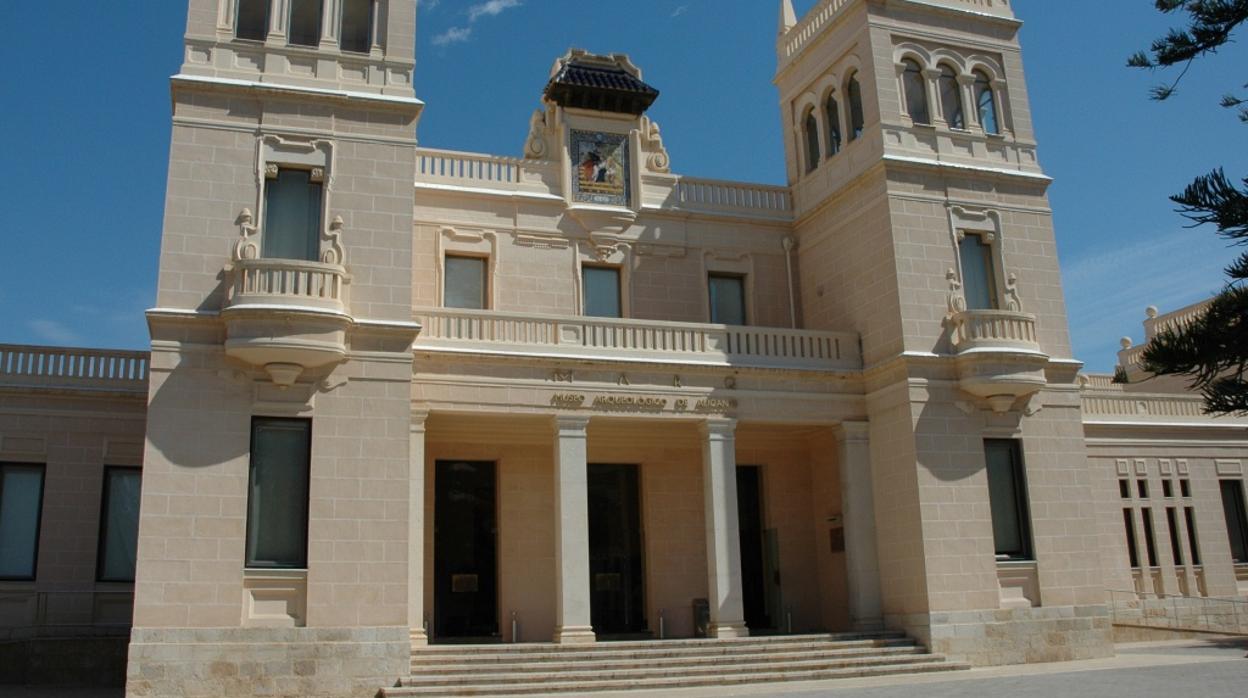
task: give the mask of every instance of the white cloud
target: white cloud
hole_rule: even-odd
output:
[[[522,4],[522,0],[486,0],[488,1],[472,5],[468,10],[469,22],[475,22],[481,17],[498,15],[508,9],[520,6]]]
[[[439,5],[440,0],[417,0],[417,4],[418,8],[431,10]]]
[[[688,12],[689,8],[689,4],[684,4],[679,6],[674,9],[670,16],[671,18],[675,18],[680,16]]]
[[[28,322],[29,329],[43,341],[58,344],[78,344],[82,342],[79,335],[67,327],[57,321],[45,319],[38,319]]]
[[[433,37],[432,44],[436,46],[444,46],[455,43],[465,42],[470,38],[472,31],[471,27],[451,27],[444,32]]]

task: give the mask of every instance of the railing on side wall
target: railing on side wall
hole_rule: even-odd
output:
[[[1212,302],[1212,298],[1201,302],[1169,313],[1146,319],[1144,323],[1146,338],[1150,340],[1166,330],[1186,328],[1196,319],[1205,313]],[[1154,311],[1150,307],[1150,312]]]
[[[550,316],[453,309],[420,309],[415,312],[423,327],[415,349],[421,348],[528,355],[572,356],[610,360],[628,360],[807,369],[854,369],[862,367],[857,338],[853,333],[821,332],[788,329],[566,316]]]
[[[122,351],[13,345],[0,345],[0,383],[17,384],[29,386],[59,386],[146,390],[150,354],[138,351]]]
[[[1115,590],[1109,590],[1111,618],[1113,624],[1172,630],[1243,634],[1248,634],[1248,601],[1234,599],[1172,595],[1161,593]]]
[[[677,201],[682,207],[726,211],[759,211],[775,213],[788,213],[792,210],[790,190],[786,187],[752,184],[715,180],[689,178],[681,177],[676,186]]]
[[[1087,388],[1081,393],[1084,416],[1174,417],[1199,418],[1206,417],[1203,398],[1198,395],[1126,393],[1120,389],[1108,388]]]

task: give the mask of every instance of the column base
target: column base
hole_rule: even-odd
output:
[[[413,647],[423,647],[428,645],[428,636],[426,630],[423,628],[415,628],[410,630],[410,642]]]
[[[596,643],[596,635],[591,626],[565,626],[555,630],[553,641],[556,644],[591,644]]]
[[[712,624],[708,631],[708,637],[719,639],[723,639],[742,638],[749,637],[750,633],[746,625],[742,622],[736,623]]]

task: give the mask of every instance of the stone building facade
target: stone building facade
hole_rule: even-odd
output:
[[[1071,351],[1047,188],[1032,127],[1015,17],[1007,0],[823,0],[802,19],[782,0],[776,77],[788,173],[786,187],[679,176],[647,108],[659,95],[627,57],[571,51],[555,62],[518,159],[418,147],[419,101],[413,91],[415,0],[190,0],[183,69],[173,79],[173,134],[156,306],[148,312],[151,355],[6,347],[0,355],[4,477],[41,473],[37,566],[0,584],[0,616],[15,638],[42,634],[50,610],[94,630],[131,615],[127,695],[249,695],[257,684],[290,696],[369,695],[407,673],[412,649],[443,640],[585,643],[617,637],[717,637],[884,628],[903,630],[936,652],[979,665],[1094,658],[1111,655],[1115,595],[1248,596],[1234,503],[1242,516],[1248,420],[1207,418],[1182,386],[1083,374]],[[104,582],[85,561],[106,553],[86,531],[109,523],[108,469],[142,465],[134,582]],[[14,505],[0,495],[0,536]]]

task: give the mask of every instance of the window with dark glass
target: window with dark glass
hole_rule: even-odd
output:
[[[104,477],[97,563],[97,580],[104,582],[134,582],[135,572],[139,518],[141,472],[140,468],[122,467],[106,467]]]
[[[1248,510],[1246,512],[1243,482],[1239,480],[1221,480],[1219,483],[1233,562],[1237,564],[1248,564]]]
[[[747,324],[745,299],[745,278],[739,275],[711,274],[709,278],[710,320],[714,324],[743,325]]]
[[[996,555],[998,559],[1028,560],[1033,558],[1031,542],[1030,519],[1025,474],[1019,442],[1014,440],[985,440],[985,449],[988,482]]]
[[[293,45],[308,46],[317,46],[320,42],[323,0],[291,0],[290,9],[288,35],[288,42]]]
[[[1182,479],[1179,481],[1180,487],[1180,493],[1183,498],[1191,498],[1190,481],[1186,479]]]
[[[865,126],[865,116],[860,83],[854,75],[848,80],[846,92],[849,103],[850,121],[849,139],[856,140],[862,136]]]
[[[917,124],[930,124],[930,113],[926,81],[922,69],[918,63],[911,59],[905,59],[903,63],[904,68],[902,79],[905,102],[907,112],[913,122]]]
[[[1149,567],[1158,567],[1158,561],[1154,529],[1153,521],[1151,513],[1151,508],[1142,508],[1141,513],[1148,561]]]
[[[998,110],[991,82],[986,74],[980,71],[976,71],[974,89],[980,123],[985,132],[992,135],[999,135],[1000,131]]]
[[[1162,483],[1163,493],[1163,497],[1168,498],[1173,498],[1174,494],[1173,487],[1173,483],[1169,480],[1163,480]]]
[[[311,426],[310,419],[253,418],[247,516],[246,566],[252,568],[305,568],[307,563],[307,543]]]
[[[263,41],[267,37],[269,25],[269,13],[271,0],[238,0],[235,28],[235,37],[241,39]]]
[[[614,267],[592,266],[583,266],[582,271],[582,280],[584,300],[584,314],[588,316],[615,318],[622,317],[622,307],[619,269]]]
[[[1193,565],[1197,566],[1201,566],[1201,560],[1200,551],[1198,545],[1198,539],[1194,509],[1191,507],[1185,507],[1184,512],[1187,529],[1189,548]]]
[[[479,257],[457,256],[447,255],[444,261],[444,306],[448,308],[473,309],[486,309],[487,269],[487,260]]]
[[[343,51],[366,53],[371,50],[372,42],[373,6],[374,0],[345,0],[342,9],[341,24],[340,47]]]
[[[939,89],[943,118],[949,127],[959,129],[965,129],[965,121],[961,91],[956,72],[949,65],[942,65],[939,81]]]
[[[1137,491],[1140,499],[1148,499],[1149,495],[1148,481],[1141,479],[1137,481]]]
[[[958,246],[963,275],[963,289],[968,309],[973,310],[993,310],[998,309],[995,268],[993,263],[992,248],[981,235],[968,233],[964,235]]]
[[[1119,487],[1120,497],[1123,499],[1131,499],[1131,493],[1129,484],[1129,480],[1121,479],[1119,481]]]
[[[319,257],[322,200],[322,182],[314,181],[310,170],[279,168],[277,176],[266,180],[265,189],[265,214],[264,227],[261,232],[262,242],[262,254],[265,258],[317,261]]]
[[[35,580],[44,484],[44,466],[27,464],[0,464],[0,580]]]
[[[1133,523],[1133,510],[1129,508],[1123,508],[1123,514],[1124,524],[1128,550],[1130,567],[1133,568],[1140,568],[1136,535]]]
[[[806,150],[806,171],[809,172],[816,170],[820,160],[820,150],[817,121],[813,111],[809,111],[806,115],[803,121],[803,131]]]
[[[1166,510],[1166,516],[1170,541],[1171,543],[1173,560],[1175,565],[1183,565],[1184,561],[1180,539],[1177,524],[1177,513],[1174,507],[1168,507]]]
[[[842,143],[842,136],[840,122],[840,110],[839,105],[835,97],[829,96],[825,106],[825,114],[828,126],[827,153],[829,157],[834,156],[839,153]]]

